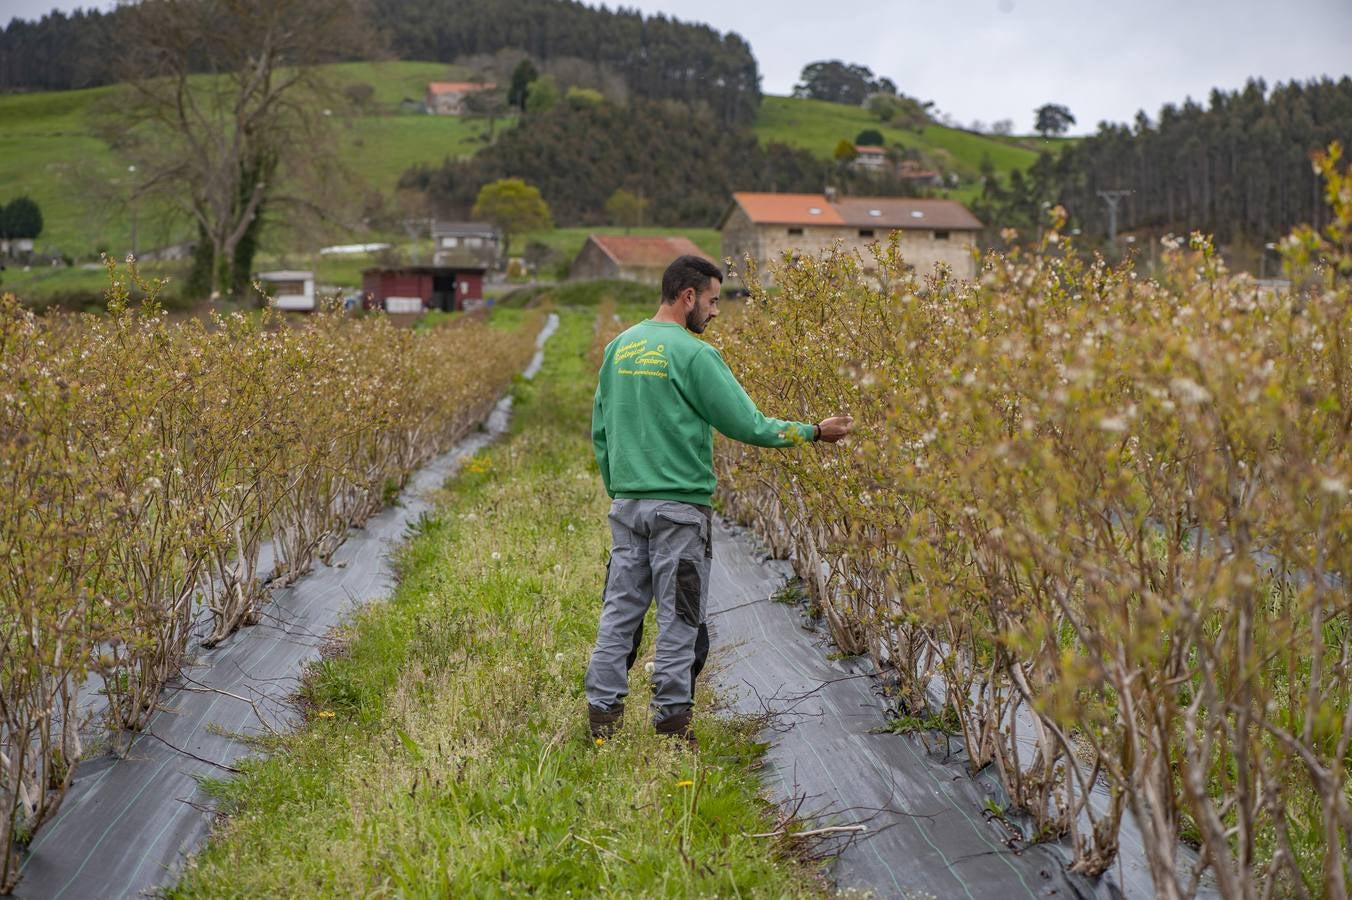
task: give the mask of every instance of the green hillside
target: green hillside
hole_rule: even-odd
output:
[[[46,225],[37,243],[40,248],[55,248],[77,259],[87,258],[103,248],[120,253],[131,245],[130,174],[91,129],[90,116],[96,105],[117,102],[118,87],[0,96],[0,203],[24,192],[39,202]],[[487,143],[487,122],[401,110],[402,100],[421,101],[428,80],[463,77],[464,73],[437,63],[348,63],[329,67],[338,85],[364,83],[373,86],[371,106],[348,119],[342,139],[342,158],[352,172],[374,190],[392,192],[400,174],[412,164],[471,154]],[[164,222],[164,209],[138,209],[138,246],[144,249],[185,240],[192,232],[186,220]],[[504,118],[496,127],[510,127],[512,120]]]
[[[863,129],[874,128],[881,132],[888,144],[919,150],[930,161],[960,175],[966,186],[953,193],[963,198],[974,189],[983,157],[989,157],[997,172],[1003,175],[1016,168],[1025,168],[1037,159],[1036,151],[1028,148],[1042,143],[1038,138],[1007,139],[983,135],[939,125],[930,125],[918,131],[885,126],[865,108],[823,101],[777,96],[765,96],[752,128],[762,142],[776,141],[803,148],[822,158],[830,158],[841,138],[852,141]]]
[[[79,261],[93,259],[101,249],[119,256],[131,247],[133,210],[130,204],[131,174],[93,130],[90,114],[97,108],[118,102],[118,87],[95,89],[0,96],[0,203],[18,194],[29,194],[40,204],[46,224],[37,246],[58,250]],[[342,119],[341,156],[354,178],[348,188],[357,196],[375,191],[389,197],[403,172],[416,163],[435,164],[448,157],[470,156],[490,143],[486,120],[424,115],[418,109],[428,80],[463,79],[468,73],[441,63],[394,62],[350,63],[327,67],[335,86],[370,85],[370,101]],[[975,194],[981,161],[987,155],[1001,175],[1035,160],[1037,139],[1001,139],[933,125],[918,132],[881,126],[866,109],[788,97],[766,96],[753,127],[761,142],[782,141],[828,159],[841,139],[852,139],[864,128],[879,128],[888,143],[918,149],[927,159],[961,175],[965,184],[949,195],[968,201]],[[5,273],[4,284],[30,294],[51,295],[83,292],[101,283],[102,272],[74,269]],[[141,251],[190,239],[193,230],[186,218],[140,200],[134,210]],[[562,227],[551,233],[529,236],[552,246],[563,257],[572,257],[591,229]],[[695,239],[717,254],[717,234],[700,231]],[[494,124],[499,131],[515,124],[509,116]],[[350,272],[333,273],[339,282],[351,281]],[[280,248],[268,247],[263,259],[275,258]],[[349,235],[342,239],[378,239],[374,236]],[[176,273],[182,266],[165,266]]]

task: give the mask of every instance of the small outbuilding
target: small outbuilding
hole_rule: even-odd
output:
[[[426,113],[444,115],[461,115],[465,110],[465,101],[468,96],[477,92],[496,89],[496,85],[492,83],[462,82],[428,82],[424,102]]]
[[[694,255],[713,260],[687,237],[604,235],[591,234],[571,265],[569,276],[572,280],[595,279],[615,279],[654,283],[659,283],[666,267],[679,256]]]
[[[853,165],[856,168],[870,170],[884,170],[888,164],[885,148],[880,146],[870,145],[859,145],[854,148],[856,153]]]
[[[401,314],[419,313],[429,310],[455,311],[482,305],[485,267],[402,266],[365,269],[363,273],[363,295],[365,308]]]
[[[482,267],[488,271],[496,267],[500,252],[501,234],[493,224],[477,222],[437,222],[433,223],[431,231],[433,243],[433,265],[438,267],[463,268]]]
[[[34,238],[0,238],[0,256],[12,256],[17,257],[23,255],[31,254],[34,249]]]
[[[289,311],[314,311],[316,307],[315,279],[313,271],[293,270],[278,270],[280,271],[258,272],[257,278],[266,294],[272,298],[276,308]]]

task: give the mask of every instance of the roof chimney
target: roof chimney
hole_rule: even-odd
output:
[[[825,198],[828,203],[836,203],[838,199],[838,189],[832,186],[827,186],[824,190],[824,194]]]

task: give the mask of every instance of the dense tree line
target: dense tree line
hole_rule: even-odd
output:
[[[414,166],[401,179],[402,188],[426,191],[430,205],[442,215],[463,215],[470,209],[481,186],[502,178],[519,177],[539,187],[557,221],[597,225],[611,220],[605,203],[620,186],[646,199],[646,223],[669,226],[710,226],[726,211],[732,192],[762,190],[820,192],[828,183],[839,186],[843,193],[905,195],[912,191],[907,183],[859,172],[782,144],[760,145],[750,130],[723,128],[708,107],[692,107],[677,102],[634,99],[625,107],[608,104],[578,108],[561,103],[544,115],[531,117],[470,160],[449,160],[438,167]]]
[[[0,92],[16,90],[62,90],[89,87],[108,83],[113,80],[108,49],[118,12],[105,13],[95,10],[77,10],[68,14],[56,10],[35,21],[14,18],[0,32]]]
[[[574,0],[374,0],[369,6],[370,26],[388,40],[389,50],[399,59],[449,62],[514,47],[539,60],[570,58],[585,60],[617,73],[635,96],[707,103],[724,124],[750,122],[760,101],[760,75],[749,45],[736,33],[723,34],[704,24],[689,24],[661,15],[646,17],[635,10],[592,8]],[[67,89],[105,84],[116,80],[112,51],[124,9],[109,12],[52,13],[35,22],[13,19],[0,34],[0,90]]]
[[[1262,80],[1252,80],[1240,91],[1213,90],[1206,106],[1192,101],[1164,106],[1154,121],[1141,112],[1133,125],[1101,123],[1096,134],[1065,146],[1059,154],[1044,153],[1026,173],[1016,173],[1007,185],[989,177],[976,213],[994,226],[1032,227],[1036,225],[1045,203],[1061,203],[1089,238],[1102,238],[1108,231],[1108,213],[1099,191],[1130,190],[1118,205],[1118,232],[1142,230],[1154,235],[1198,230],[1215,235],[1222,243],[1253,246],[1276,240],[1298,223],[1322,224],[1328,214],[1320,180],[1311,167],[1311,154],[1337,139],[1352,145],[1352,77],[1280,84],[1270,90]]]

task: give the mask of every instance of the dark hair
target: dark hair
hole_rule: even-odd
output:
[[[666,304],[674,303],[680,293],[689,288],[694,288],[697,295],[706,289],[711,279],[724,280],[722,271],[715,265],[703,257],[691,255],[684,255],[673,261],[665,270],[662,279],[662,302]]]

